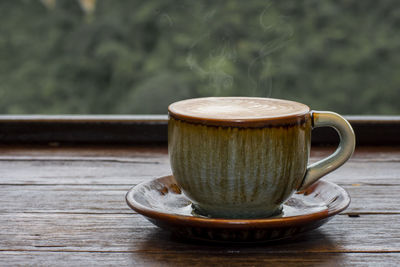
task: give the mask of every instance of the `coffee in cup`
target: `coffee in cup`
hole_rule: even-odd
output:
[[[282,205],[295,191],[305,189],[324,175],[334,170],[346,162],[354,151],[355,141],[354,133],[349,123],[342,116],[331,112],[313,111],[306,105],[292,101],[268,98],[240,97],[211,97],[184,100],[169,105],[168,145],[171,168],[176,181],[184,193],[192,202],[197,214],[218,218],[263,218],[278,214],[282,210]],[[337,130],[341,140],[337,150],[331,156],[308,166],[311,142],[311,128],[322,126],[332,127]]]

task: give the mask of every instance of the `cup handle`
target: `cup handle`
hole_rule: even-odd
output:
[[[319,111],[311,111],[312,123],[312,128],[321,127],[331,127],[336,130],[340,138],[340,142],[335,152],[326,158],[319,161],[308,166],[302,183],[298,190],[304,190],[323,176],[333,171],[345,163],[350,158],[354,151],[355,145],[355,137],[354,132],[349,122],[339,115],[333,112]]]

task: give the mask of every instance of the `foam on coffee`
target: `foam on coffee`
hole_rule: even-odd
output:
[[[284,100],[267,98],[243,97],[210,97],[206,98],[201,98],[185,100],[177,102],[169,106],[170,114],[175,115],[178,117],[201,118],[208,120],[252,120],[276,118],[300,115],[310,111],[309,107],[303,104],[296,102]]]

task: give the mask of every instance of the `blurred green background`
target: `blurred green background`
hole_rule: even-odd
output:
[[[0,114],[103,114],[164,113],[171,102],[189,97],[240,95],[290,99],[308,104],[314,109],[331,110],[344,114],[400,114],[400,0],[339,0],[275,1],[137,0],[133,1],[111,0],[1,0],[0,5]]]

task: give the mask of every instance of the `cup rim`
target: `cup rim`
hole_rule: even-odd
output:
[[[175,102],[169,105],[168,110],[169,118],[185,122],[210,126],[234,127],[257,128],[271,126],[287,126],[303,124],[310,116],[311,109],[306,105],[295,101],[272,98],[250,97],[203,97],[201,98],[193,98]],[[299,111],[288,113],[281,115],[268,115],[251,118],[226,118],[207,116],[199,116],[180,110],[176,107],[183,104],[190,104],[190,102],[213,100],[213,99],[226,100],[245,100],[270,101],[295,104],[301,107]]]

